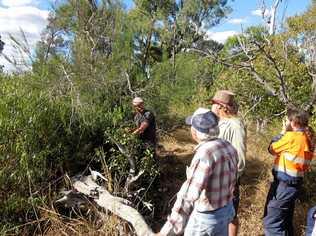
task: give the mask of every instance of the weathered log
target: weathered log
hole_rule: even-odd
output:
[[[94,178],[95,176],[90,175],[82,178],[73,182],[73,186],[75,190],[84,195],[93,199],[93,201],[102,207],[110,211],[114,214],[127,221],[134,227],[135,231],[138,236],[149,236],[153,235],[153,231],[147,224],[142,216],[137,210],[127,204],[130,204],[126,199],[114,196],[109,193],[105,188],[101,186],[96,183]],[[66,193],[66,196],[58,202],[67,201],[69,205],[74,205],[68,202],[77,199],[72,199],[70,192],[73,193],[72,191]]]

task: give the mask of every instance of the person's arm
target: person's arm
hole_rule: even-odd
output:
[[[231,129],[232,135],[232,143],[231,143],[236,150],[238,155],[238,171],[239,175],[242,173],[245,167],[246,153],[246,131],[244,127],[235,127]]]
[[[289,141],[288,133],[285,133],[279,140],[271,143],[268,149],[271,154],[273,155],[277,155],[281,153],[283,151],[287,149],[288,149]]]
[[[146,111],[143,116],[144,118],[140,125],[137,129],[134,130],[133,134],[140,134],[144,133],[144,132],[153,121],[154,120],[154,116],[150,111]]]
[[[276,142],[280,140],[283,136],[284,134],[281,133],[277,135],[272,138],[268,148],[269,153],[273,155],[274,154],[272,150],[272,146],[271,145]]]
[[[314,218],[315,220],[313,229],[312,234],[312,236],[316,236],[316,215],[315,213]]]
[[[187,170],[187,178],[177,195],[177,199],[172,209],[171,215],[169,216],[167,221],[162,228],[159,235],[166,236],[173,235],[177,235],[183,233],[185,227],[188,219],[193,209],[194,203],[199,197],[201,192],[207,181],[210,173],[211,172],[209,163],[198,158],[194,157],[192,162],[190,166]],[[197,152],[196,155],[200,155]]]
[[[147,122],[146,120],[142,122],[139,127],[134,130],[133,133],[134,134],[142,134],[146,129],[149,125],[148,120]]]

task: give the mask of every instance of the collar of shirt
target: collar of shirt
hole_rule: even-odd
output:
[[[196,146],[195,145],[194,152],[195,152],[204,144],[208,141],[203,141],[201,142]]]
[[[216,138],[210,138],[210,139],[202,141],[196,146],[195,145],[194,152],[195,152],[204,144],[212,140],[218,139]]]

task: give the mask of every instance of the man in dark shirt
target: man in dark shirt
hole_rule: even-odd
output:
[[[152,112],[146,109],[145,110],[143,98],[137,97],[135,98],[134,98],[132,103],[136,111],[134,118],[137,127],[134,131],[133,129],[133,134],[139,135],[140,138],[144,143],[149,145],[155,148],[156,144],[156,126],[155,117]]]

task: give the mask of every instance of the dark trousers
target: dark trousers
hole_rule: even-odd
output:
[[[314,208],[309,209],[307,216],[307,223],[306,232],[305,236],[312,236],[312,232],[314,227],[315,222],[315,218],[314,216],[316,213],[316,206],[312,207]]]
[[[293,216],[294,212],[295,202],[298,197],[300,190],[300,185],[290,185],[282,181],[275,180],[271,185],[267,198],[265,206],[264,217],[264,231],[266,236],[294,236],[293,223]]]

